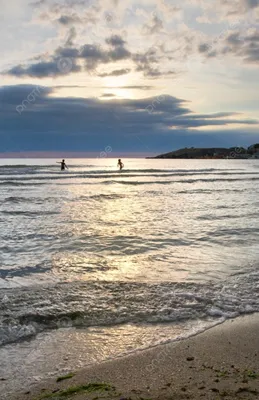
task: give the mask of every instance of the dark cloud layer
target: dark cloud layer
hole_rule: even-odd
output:
[[[2,106],[0,110],[0,132],[1,146],[4,151],[30,150],[85,151],[98,151],[109,144],[115,149],[123,151],[134,151],[141,150],[162,151],[182,145],[188,141],[188,145],[199,145],[202,137],[205,145],[212,140],[211,145],[216,145],[215,140],[223,142],[230,138],[229,133],[224,132],[225,127],[236,123],[253,126],[258,121],[250,120],[240,120],[235,113],[199,114],[192,113],[184,100],[164,95],[154,98],[130,100],[118,100],[111,97],[108,102],[90,98],[85,99],[76,98],[50,97],[54,89],[24,85],[19,86],[9,86],[0,88],[0,98],[2,98]],[[207,132],[200,132],[194,129],[201,128],[208,128],[212,126],[221,127],[222,132],[217,134],[203,135]],[[238,133],[235,129],[235,143]]]

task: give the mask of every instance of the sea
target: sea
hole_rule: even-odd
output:
[[[3,399],[18,390],[27,390],[30,384],[107,360],[116,358],[164,343],[183,339],[204,331],[228,319],[259,311],[259,160],[196,160],[124,159],[124,170],[118,171],[116,159],[110,158],[66,160],[69,169],[63,172],[54,159],[0,159],[0,376]]]

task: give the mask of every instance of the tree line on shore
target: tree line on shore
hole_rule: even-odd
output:
[[[227,158],[238,159],[259,158],[259,143],[249,146],[247,149],[243,147],[239,147],[223,148],[218,147],[206,148],[197,148],[193,147],[189,148],[184,148],[174,151],[156,156],[157,157],[147,157],[150,158],[163,158],[161,159],[174,158],[192,159],[199,158],[216,158],[214,159]]]

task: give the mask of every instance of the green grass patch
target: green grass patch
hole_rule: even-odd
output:
[[[229,376],[229,375],[228,371],[224,370],[220,371],[221,370],[217,370],[217,377],[225,377]]]
[[[245,370],[244,373],[244,377],[251,378],[249,379],[254,379],[259,378],[259,374],[253,371],[249,370]]]
[[[89,384],[78,386],[71,387],[67,389],[59,391],[54,393],[48,394],[46,394],[37,399],[38,400],[55,398],[56,399],[62,399],[76,394],[83,393],[91,393],[99,391],[106,392],[116,391],[114,387],[108,384],[104,383],[89,383]]]
[[[66,374],[68,375],[62,376],[57,378],[56,382],[61,382],[61,381],[73,378],[75,375],[74,373],[69,373],[71,374]]]

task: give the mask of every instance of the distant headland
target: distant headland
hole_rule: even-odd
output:
[[[242,147],[220,148],[212,147],[214,148],[197,148],[193,147],[189,148],[183,148],[178,150],[163,154],[153,157],[148,157],[146,158],[159,159],[259,159],[259,143],[249,146],[247,149]]]

